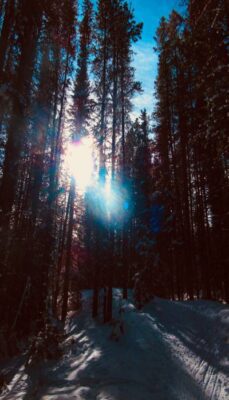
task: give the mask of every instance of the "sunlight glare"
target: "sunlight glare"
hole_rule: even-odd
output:
[[[77,142],[69,144],[66,153],[65,157],[67,168],[70,172],[70,176],[74,176],[77,188],[81,191],[84,192],[87,187],[91,184],[92,179],[92,175],[94,167],[93,154],[93,141],[91,137],[86,137]]]

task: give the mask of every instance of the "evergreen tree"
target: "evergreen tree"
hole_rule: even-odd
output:
[[[222,295],[227,299],[227,273],[225,273],[225,255],[221,258],[220,254],[224,254],[227,240],[224,234],[227,223],[227,207],[228,185],[224,160],[225,142],[225,126],[226,96],[223,87],[215,89],[225,81],[225,63],[227,58],[225,43],[225,29],[227,18],[223,2],[216,7],[216,3],[188,2],[188,16],[186,21],[174,11],[171,15],[169,21],[162,20],[157,33],[157,49],[159,53],[159,72],[156,86],[158,101],[156,112],[156,146],[157,150],[156,165],[158,188],[161,193],[165,210],[165,222],[169,220],[166,249],[169,249],[167,260],[172,259],[170,279],[171,283],[170,293],[179,297],[187,293],[190,297],[203,295],[208,298]],[[216,205],[218,194],[221,201],[220,209],[213,211]],[[161,254],[165,257],[165,250],[160,249]],[[218,215],[218,219],[214,220],[214,215]],[[215,77],[218,82],[213,83]]]
[[[72,111],[73,119],[74,141],[84,136],[87,132],[87,127],[89,122],[89,118],[92,111],[92,101],[90,98],[89,66],[91,48],[93,16],[93,10],[91,1],[85,0],[83,4],[83,18],[80,24],[80,47],[77,62],[77,67],[75,85],[74,90]]]

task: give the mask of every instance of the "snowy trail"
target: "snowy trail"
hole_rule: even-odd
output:
[[[125,333],[117,343],[109,339],[111,327],[94,322],[86,315],[90,300],[86,299],[84,306],[84,312],[80,316],[72,318],[69,323],[69,337],[66,342],[66,349],[65,356],[58,362],[39,366],[28,373],[23,370],[19,371],[21,376],[15,376],[9,387],[9,393],[0,398],[7,400],[115,400],[227,400],[229,396],[229,384],[228,377],[229,369],[227,353],[228,349],[228,332],[229,312],[228,308],[214,302],[192,302],[178,303],[160,299],[156,299],[144,308],[143,312],[138,312],[130,301],[125,304]],[[115,296],[116,309],[118,307],[120,293],[116,289]],[[74,338],[76,343],[67,345]]]

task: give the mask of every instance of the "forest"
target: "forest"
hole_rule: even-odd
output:
[[[152,51],[158,56],[158,70],[154,88],[155,106],[152,115],[144,107],[138,117],[133,119],[133,99],[142,93],[142,84],[136,80],[133,62],[134,52],[133,47],[141,38],[143,23],[136,20],[134,10],[129,1],[121,0],[81,0],[0,0],[0,337],[8,355],[12,356],[18,352],[17,342],[43,330],[51,320],[66,321],[70,310],[81,310],[82,292],[87,289],[92,291],[92,299],[89,311],[93,318],[108,324],[114,316],[113,299],[115,288],[121,288],[122,298],[127,300],[131,288],[138,309],[154,297],[177,301],[205,299],[229,303],[229,195],[228,90],[228,35],[229,5],[225,0],[185,0],[184,13],[173,10],[168,18],[160,18],[155,36],[152,40]]]

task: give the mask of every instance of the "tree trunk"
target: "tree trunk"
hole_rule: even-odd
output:
[[[66,263],[64,280],[63,293],[63,299],[62,312],[61,319],[64,323],[65,322],[67,314],[68,308],[68,297],[69,293],[70,275],[72,256],[71,249],[72,251],[72,237],[74,221],[74,212],[75,190],[75,183],[73,179],[74,178],[72,178],[70,190],[69,194],[70,200],[69,199],[70,204],[69,217],[68,230],[66,248]]]

